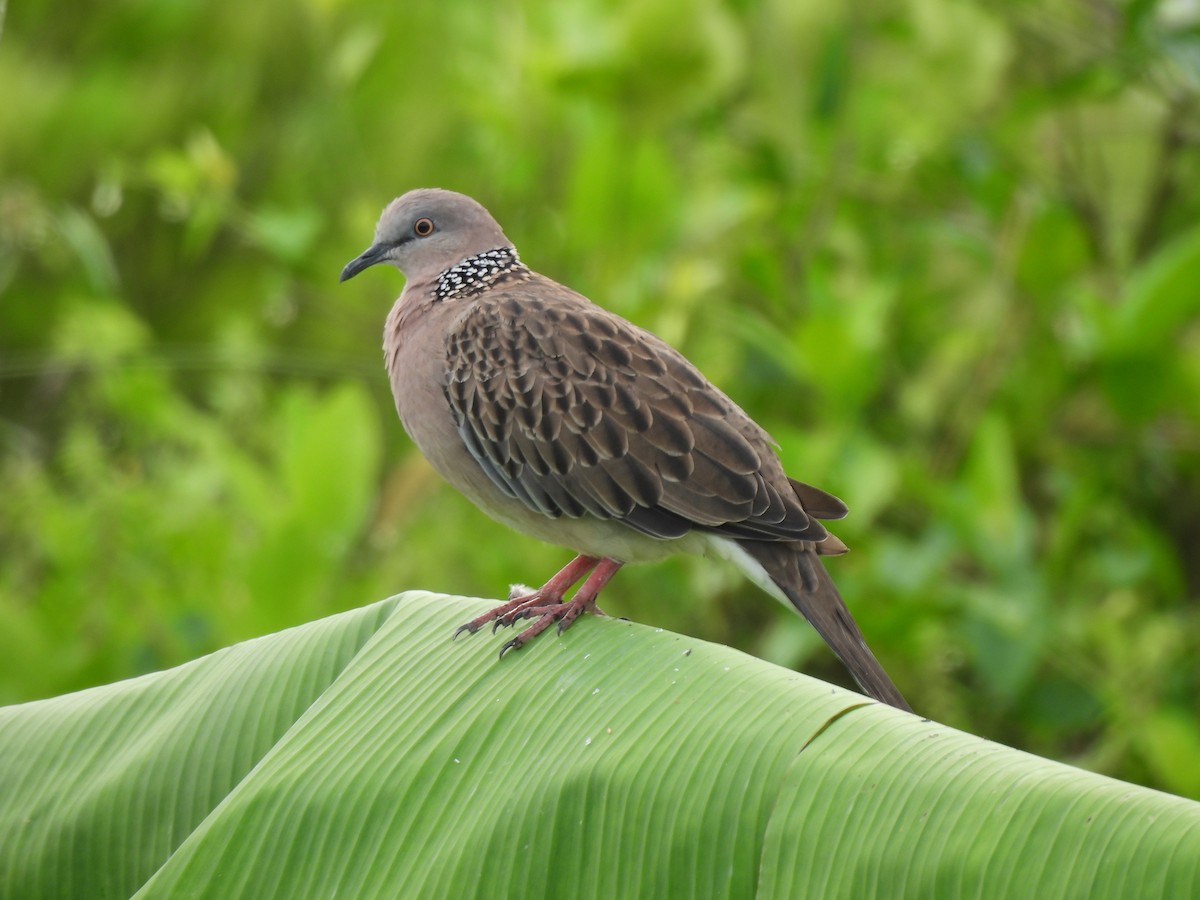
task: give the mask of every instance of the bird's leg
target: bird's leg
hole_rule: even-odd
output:
[[[511,617],[512,622],[518,618],[537,617],[535,622],[503,645],[500,651],[501,659],[508,650],[519,648],[557,621],[560,634],[582,614],[590,609],[594,609],[597,596],[612,577],[623,565],[622,561],[606,558],[597,562],[587,579],[569,602],[523,607],[518,614]]]
[[[602,561],[598,558],[580,554],[557,573],[540,589],[532,593],[510,598],[509,602],[495,608],[456,629],[454,638],[463,632],[473,633],[489,622],[494,622],[493,631],[502,624],[510,626],[520,611],[532,607],[541,607],[552,604],[561,604],[564,594]]]

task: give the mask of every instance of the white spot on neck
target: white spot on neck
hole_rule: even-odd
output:
[[[488,250],[468,258],[441,273],[436,279],[435,298],[440,301],[474,295],[486,290],[495,282],[510,273],[527,273],[528,269],[521,262],[515,248],[509,247]]]

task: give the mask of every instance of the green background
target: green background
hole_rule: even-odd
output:
[[[1200,791],[1200,136],[1200,12],[1185,2],[608,2],[557,3],[126,0],[74,10],[40,0],[9,7],[0,50],[0,703],[39,698],[175,664],[226,644],[416,588],[500,597],[510,581],[540,582],[568,557],[494,525],[441,483],[410,446],[392,412],[379,349],[383,316],[403,281],[387,270],[338,286],[340,267],[367,245],[380,207],[407,188],[436,185],[469,192],[490,207],[530,264],[673,342],[774,434],[789,473],[839,494],[853,510],[837,532],[854,550],[829,567],[886,668],[921,714],[1023,749],[1196,798]],[[842,684],[848,678],[808,627],[720,563],[682,560],[623,571],[603,595],[606,611],[740,648]],[[461,653],[493,654],[500,641],[460,638]]]

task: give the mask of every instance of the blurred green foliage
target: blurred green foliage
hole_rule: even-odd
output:
[[[855,550],[830,568],[888,670],[923,714],[1031,751],[1190,796],[1200,796],[1200,15],[1196,2],[818,2],[729,0],[552,3],[124,0],[68,15],[46,0],[10,7],[0,52],[0,703],[41,697],[177,663],[220,646],[416,587],[499,597],[509,581],[539,582],[568,556],[495,526],[434,477],[394,421],[378,348],[383,317],[402,282],[385,271],[338,286],[340,266],[366,246],[383,203],[410,187],[437,185],[469,192],[491,208],[532,265],[675,343],[774,434],[789,472],[840,494],[853,511],[838,532]],[[604,595],[606,611],[711,639],[844,683],[846,676],[805,624],[716,562],[681,560],[625,572]],[[499,644],[477,636],[461,652],[493,653]]]

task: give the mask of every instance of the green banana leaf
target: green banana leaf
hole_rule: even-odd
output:
[[[450,641],[453,627],[487,607],[484,602],[416,592],[232,647],[175,669],[59,698],[0,709],[0,898],[32,898],[717,897],[1200,897],[1200,805],[1027,755],[889,708],[730,649],[628,622],[588,616],[559,638],[548,635],[497,661],[498,639],[481,635]]]

